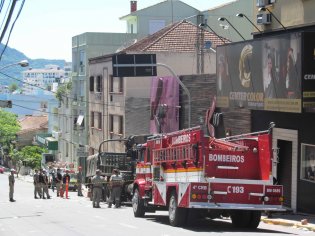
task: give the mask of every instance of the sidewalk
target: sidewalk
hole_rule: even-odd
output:
[[[272,217],[262,216],[261,221],[267,224],[280,225],[290,227],[299,228],[315,232],[315,215],[311,215],[300,213],[283,212],[281,213],[274,213],[270,216]]]

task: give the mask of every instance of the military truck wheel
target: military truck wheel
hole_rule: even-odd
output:
[[[132,205],[135,218],[136,217],[143,217],[145,214],[145,210],[144,201],[145,200],[141,199],[138,188],[137,187],[134,191],[134,192],[132,200]]]
[[[251,211],[251,215],[249,223],[248,228],[252,229],[256,229],[258,226],[260,222],[261,218],[261,212],[259,211]]]
[[[183,226],[185,222],[187,213],[187,209],[178,207],[176,191],[173,191],[171,194],[169,204],[169,221],[172,226],[177,227]]]
[[[231,218],[233,226],[239,228],[247,228],[249,226],[251,218],[251,211],[241,210],[235,210],[237,211],[233,211],[231,215]]]

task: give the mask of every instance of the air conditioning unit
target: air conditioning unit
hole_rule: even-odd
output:
[[[263,14],[257,14],[257,24],[260,25],[264,25],[271,24],[271,14],[267,14],[261,13]]]
[[[256,0],[256,6],[259,7],[263,7],[267,5],[269,5],[269,0]]]
[[[268,5],[270,5],[276,2],[276,0],[256,0],[256,6],[259,7],[264,7]]]

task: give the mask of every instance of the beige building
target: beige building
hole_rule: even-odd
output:
[[[136,134],[145,134],[149,133],[150,110],[150,95],[151,77],[112,77],[112,55],[105,56],[93,58],[89,60],[90,73],[89,80],[89,97],[90,101],[95,101],[89,105],[90,125],[90,140],[89,144],[90,148],[90,155],[98,152],[100,142],[107,139],[115,139],[124,138]],[[206,74],[215,73],[215,49],[216,45],[222,44],[219,38],[214,34],[199,28],[195,25],[186,21],[182,21],[170,25],[127,48],[123,52],[130,54],[144,54],[142,53],[156,54],[157,62],[168,66],[173,70],[170,71],[162,66],[157,66],[157,76],[171,76],[173,71],[176,75],[197,74],[199,66],[197,62],[202,63],[204,67],[203,70]],[[123,142],[108,142],[102,146],[102,151],[117,152],[124,152]],[[214,48],[203,49],[202,58],[198,61],[198,54],[196,49],[197,41],[201,35],[203,40],[200,45],[204,45],[206,41],[211,41]]]

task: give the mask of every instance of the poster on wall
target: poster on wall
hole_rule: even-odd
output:
[[[304,32],[303,35],[304,35],[303,40],[303,49],[304,47],[303,54],[302,73],[303,93],[302,92],[303,99],[303,108],[304,112],[315,112],[315,43],[314,38],[315,36],[315,32]]]
[[[261,110],[289,112],[301,113],[301,36],[300,32],[282,35],[229,44],[217,47],[217,107],[234,107]]]
[[[304,180],[311,181],[315,183],[315,145],[302,144],[301,147],[301,176],[300,178]]]

